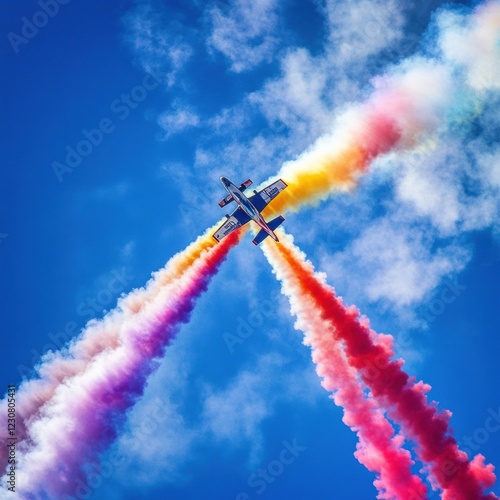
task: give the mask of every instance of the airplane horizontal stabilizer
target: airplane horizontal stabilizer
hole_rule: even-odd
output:
[[[268,227],[273,231],[280,226],[283,222],[285,220],[283,216],[279,216],[267,223]],[[252,242],[255,246],[256,245],[260,244],[263,240],[269,236],[269,234],[263,229],[261,229],[257,234]]]
[[[244,191],[252,184],[252,180],[250,179],[248,179],[239,186],[240,191]]]

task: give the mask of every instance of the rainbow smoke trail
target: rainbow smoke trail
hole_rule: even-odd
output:
[[[335,120],[332,132],[320,138],[295,160],[284,163],[278,174],[267,180],[265,184],[281,177],[289,186],[264,212],[267,217],[289,211],[297,211],[306,204],[316,204],[336,191],[349,189],[355,186],[358,178],[365,173],[374,159],[384,154],[410,151],[429,142],[436,144],[439,136],[458,132],[480,113],[491,93],[500,89],[500,3],[492,1],[479,6],[468,17],[441,13],[438,38],[433,37],[435,57],[415,56],[404,61],[388,73],[377,78],[373,83],[375,88],[371,96],[363,104],[351,105]]]
[[[84,465],[97,457],[116,437],[125,416],[125,411],[132,406],[143,392],[147,378],[159,365],[156,361],[183,323],[188,321],[196,300],[207,288],[210,280],[233,246],[239,241],[241,233],[234,233],[217,246],[212,243],[210,231],[186,250],[172,259],[162,271],[158,272],[146,288],[135,292],[120,301],[120,309],[109,315],[101,322],[93,322],[71,346],[70,353],[56,353],[47,359],[47,368],[39,367],[41,379],[21,387],[18,394],[32,404],[23,407],[22,418],[25,424],[25,438],[18,445],[18,458],[17,483],[20,494],[29,498],[42,493],[51,497],[74,493],[78,482],[82,478]],[[40,399],[37,390],[44,386],[44,400]]]
[[[119,300],[117,308],[111,311],[101,320],[90,320],[81,335],[70,343],[62,353],[50,353],[44,356],[41,364],[36,368],[38,378],[24,381],[17,391],[18,400],[16,410],[19,419],[16,428],[18,439],[23,440],[26,436],[25,423],[35,416],[41,407],[52,398],[58,386],[65,380],[85,370],[89,363],[102,351],[116,347],[119,342],[121,327],[135,315],[141,312],[145,306],[155,299],[164,286],[173,284],[197,261],[202,253],[214,247],[215,242],[211,236],[217,225],[208,230],[194,242],[169,260],[165,267],[153,274],[153,277],[144,288],[135,290]],[[0,454],[0,466],[3,470],[7,463],[7,456]],[[6,440],[6,429],[2,428],[0,432],[0,439]],[[6,400],[1,400],[0,411],[6,411]]]
[[[350,380],[336,377],[333,371],[331,381],[329,372],[341,358],[332,346],[342,342],[348,365],[357,371],[364,385],[369,388],[377,404],[386,411],[389,417],[400,425],[405,435],[417,443],[416,452],[419,459],[424,463],[432,485],[443,491],[442,498],[446,500],[473,500],[498,498],[492,493],[486,495],[485,490],[493,486],[495,478],[492,465],[485,465],[483,456],[478,454],[470,461],[466,453],[459,449],[449,427],[450,411],[437,411],[436,404],[428,402],[425,394],[431,387],[421,382],[417,382],[402,370],[403,360],[393,360],[393,340],[391,336],[378,334],[370,329],[368,320],[360,317],[359,311],[354,307],[346,307],[335,293],[314,270],[312,265],[293,243],[293,238],[284,234],[279,245],[264,245],[265,254],[282,284],[283,293],[289,297],[292,312],[299,319],[298,326],[306,332],[306,342],[312,344],[313,358],[318,364],[318,370],[321,375],[326,374],[327,389],[339,390],[341,394],[349,390]],[[380,478],[377,487],[393,492],[394,498],[418,498],[421,490],[408,488],[405,494],[398,497],[380,466]],[[346,423],[357,430],[364,426],[369,438],[379,434],[370,419],[365,422],[352,422],[349,417]],[[382,465],[390,470],[390,475],[397,477],[397,464],[387,461]],[[364,435],[360,432],[361,449],[366,449]],[[352,401],[347,401],[346,414],[350,414]],[[365,464],[374,471],[378,469],[368,460]],[[380,413],[371,413],[370,418],[380,418]],[[344,405],[344,399],[338,396],[335,401]],[[395,444],[395,453],[400,453],[399,442]],[[407,489],[406,484],[397,485]]]

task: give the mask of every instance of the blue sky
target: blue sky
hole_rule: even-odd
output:
[[[0,186],[0,256],[3,353],[0,374],[4,387],[26,376],[50,343],[75,335],[94,314],[98,318],[115,305],[118,296],[146,283],[149,276],[222,216],[217,203],[224,193],[217,179],[224,174],[238,183],[250,177],[257,183],[276,172],[284,161],[293,159],[327,130],[340,111],[369,95],[371,78],[419,50],[424,50],[433,32],[423,34],[442,2],[319,1],[309,2],[267,0],[199,2],[117,1],[85,3],[71,0],[23,43],[7,34],[21,34],[25,17],[31,21],[42,8],[36,1],[3,2],[1,55],[4,69],[1,97],[3,163]],[[287,303],[264,258],[247,236],[229,257],[150,380],[144,396],[128,416],[125,430],[103,460],[109,462],[115,453],[124,458],[93,491],[92,498],[236,499],[240,492],[254,498],[375,498],[374,477],[353,458],[357,438],[341,421],[342,414],[321,387],[300,332],[294,330]],[[491,414],[500,417],[499,380],[498,297],[495,286],[500,274],[498,204],[500,183],[499,96],[493,92],[482,114],[463,133],[447,138],[432,154],[380,159],[356,190],[286,217],[286,228],[347,303],[358,305],[377,331],[393,334],[408,371],[433,386],[430,396],[453,413],[452,424],[459,443],[485,455],[488,462],[500,465],[500,431],[482,432]],[[261,493],[247,482],[259,468],[266,468],[295,442],[298,455]],[[106,132],[72,171],[54,171],[54,162],[65,163],[69,148],[77,149],[87,132],[100,127]],[[223,334],[237,335],[245,329],[247,337],[241,344],[229,347]],[[445,291],[455,299],[446,305],[441,298]]]

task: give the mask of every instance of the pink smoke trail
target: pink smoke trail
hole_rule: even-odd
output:
[[[312,301],[305,299],[300,302],[293,302],[292,311],[297,317],[296,328],[305,332],[304,345],[311,345],[313,362],[317,365],[316,372],[323,378],[322,386],[333,393],[332,397],[335,403],[344,409],[343,422],[358,434],[359,441],[355,454],[356,458],[369,470],[376,473],[377,478],[373,483],[379,492],[377,499],[392,499],[419,500],[426,497],[427,489],[419,477],[411,473],[411,467],[414,463],[409,452],[403,448],[404,440],[403,436],[395,434],[394,429],[372,397],[365,397],[364,386],[360,380],[355,369],[349,365],[340,343],[335,339],[331,324],[325,321],[317,314]],[[269,259],[273,259],[272,253],[266,247],[265,252]],[[292,274],[285,278],[289,282],[295,279]]]
[[[431,388],[422,382],[416,382],[402,370],[403,360],[393,360],[393,336],[378,334],[370,329],[368,319],[359,317],[359,311],[354,307],[346,307],[334,292],[314,270],[313,266],[293,244],[293,240],[286,235],[280,238],[282,244],[266,246],[266,255],[292,304],[292,310],[301,320],[300,324],[311,337],[314,333],[320,358],[328,361],[330,353],[326,348],[332,340],[343,343],[349,365],[357,370],[364,384],[371,389],[373,396],[381,407],[386,409],[390,418],[401,425],[406,435],[417,443],[416,453],[420,460],[426,464],[432,486],[443,490],[442,498],[446,500],[483,500],[498,498],[492,493],[485,493],[495,482],[494,467],[490,464],[485,466],[483,456],[479,454],[469,461],[467,454],[460,450],[449,428],[450,411],[438,411],[435,403],[428,403],[425,393]],[[313,333],[307,315],[315,315],[330,327]]]

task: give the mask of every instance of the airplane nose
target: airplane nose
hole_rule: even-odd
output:
[[[221,176],[220,179],[221,183],[226,186],[228,185],[228,179],[223,176]]]

